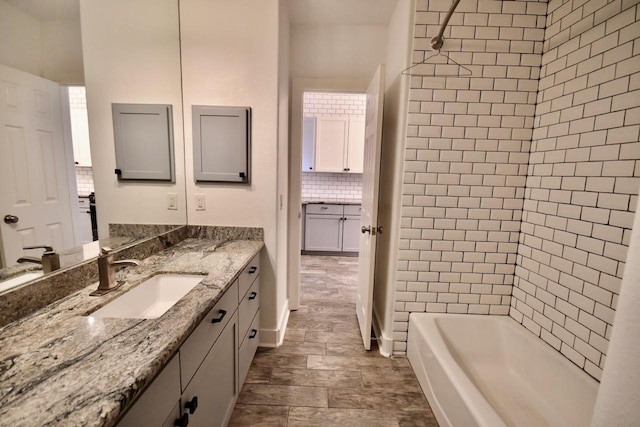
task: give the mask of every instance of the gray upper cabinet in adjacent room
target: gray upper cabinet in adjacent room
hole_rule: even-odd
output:
[[[174,160],[174,151],[172,109],[172,105],[130,104],[114,104],[112,106],[116,157],[116,168],[115,172],[120,180],[146,180],[175,181]]]
[[[247,107],[232,107],[192,106],[193,126],[194,164],[194,177],[196,182],[226,182],[249,183],[251,110]]]

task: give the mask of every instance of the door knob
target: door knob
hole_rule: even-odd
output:
[[[5,215],[4,220],[5,223],[8,224],[13,224],[18,223],[19,219],[17,216],[11,215]]]
[[[361,231],[364,235],[364,233],[371,233],[371,226],[363,226],[361,227]]]

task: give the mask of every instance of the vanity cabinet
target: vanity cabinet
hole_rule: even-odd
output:
[[[363,173],[363,167],[365,126],[364,119],[351,118],[347,116],[340,117],[317,117],[314,126],[305,123],[303,131],[312,130],[315,126],[315,139],[303,134],[303,171],[332,172]],[[315,170],[310,167],[310,158],[314,158]]]
[[[178,352],[164,368],[118,423],[118,427],[201,426],[225,426],[228,422],[259,343],[260,289],[260,254],[257,254],[181,346]]]
[[[304,240],[304,251],[337,252],[359,252],[360,216],[361,206],[354,205],[308,204],[306,208],[305,215]]]

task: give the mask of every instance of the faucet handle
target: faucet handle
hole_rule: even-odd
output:
[[[47,252],[52,252],[54,251],[52,246],[46,245],[38,245],[34,246],[29,246],[23,247],[23,250],[40,249],[44,249],[46,253]]]
[[[100,255],[109,255],[113,250],[112,248],[108,247],[104,246],[106,247],[102,247],[100,251]]]

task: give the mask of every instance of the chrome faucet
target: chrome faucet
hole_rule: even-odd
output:
[[[42,256],[42,258],[27,256],[20,257],[16,262],[21,263],[30,262],[40,264],[43,266],[43,272],[48,273],[60,269],[60,261],[59,254],[54,251],[53,247],[46,245],[40,245],[38,246],[31,246],[23,247],[24,250],[39,249],[44,249],[45,251]]]
[[[98,258],[99,284],[98,288],[89,295],[94,296],[103,295],[119,287],[122,283],[117,282],[115,278],[115,269],[120,267],[135,266],[140,265],[140,262],[136,260],[124,260],[114,261],[112,252],[112,249],[107,247],[103,247]]]

